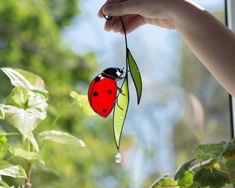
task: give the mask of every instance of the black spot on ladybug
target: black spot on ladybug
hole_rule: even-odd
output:
[[[103,109],[103,112],[106,113],[108,111],[105,109]]]
[[[98,75],[95,79],[96,82],[100,81],[101,79]]]
[[[93,96],[96,96],[94,97],[98,96],[98,92],[93,92]]]
[[[108,92],[108,94],[112,94],[112,90],[109,89]]]

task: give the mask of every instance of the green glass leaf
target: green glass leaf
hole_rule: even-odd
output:
[[[141,99],[142,91],[142,80],[140,72],[136,62],[131,53],[129,49],[128,50],[128,63],[130,72],[136,89],[137,97],[137,103],[138,105]]]
[[[89,116],[95,116],[96,114],[91,108],[89,104],[87,95],[81,95],[75,91],[71,91],[73,92],[70,92],[70,96],[74,99],[75,99],[78,104],[81,108],[84,113],[85,114]]]
[[[28,91],[25,87],[20,86],[13,88],[13,89],[7,99],[7,104],[10,105],[16,106],[20,108],[25,108],[27,107],[27,103],[29,95],[28,96]]]
[[[68,133],[55,130],[51,130],[49,131],[45,131],[40,133],[39,136],[41,136],[42,139],[45,140],[51,141],[64,144],[73,144],[78,145],[82,147],[85,147],[85,143],[81,140],[74,136]]]
[[[24,170],[21,166],[17,165],[13,165],[3,160],[0,160],[0,176],[7,176],[15,178],[27,178],[27,176]]]
[[[206,144],[198,146],[193,152],[193,153],[196,157],[197,159],[202,161],[210,159],[218,159],[222,157],[224,150],[224,148],[225,142],[222,142],[218,144]]]
[[[9,78],[12,85],[18,87],[16,86],[21,86],[26,88],[29,90],[38,92],[46,96],[48,93],[49,92],[44,89],[44,82],[38,75],[34,74],[33,73],[18,69],[6,68],[1,68],[1,69],[7,76]]]
[[[186,162],[181,165],[180,165],[175,174],[174,179],[175,180],[181,180],[184,176],[185,172],[188,171],[188,170],[190,167],[193,161],[195,161],[195,159],[193,159],[191,160]]]
[[[230,181],[229,178],[227,174],[214,168],[202,168],[197,172],[195,174],[193,180],[194,182],[199,184],[200,187],[205,187],[209,186],[214,188],[218,188],[226,186],[224,185],[231,182]]]
[[[125,78],[122,85],[121,90],[121,91],[118,95],[116,103],[114,108],[113,123],[113,127],[116,144],[116,145],[119,150],[120,144],[120,142],[122,131],[127,113],[128,108],[129,104],[129,95],[128,82],[126,78]]]

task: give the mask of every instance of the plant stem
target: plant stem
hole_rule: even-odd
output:
[[[32,166],[32,165],[30,160],[28,160],[27,162],[26,160],[25,166],[25,170],[27,177],[26,181],[25,179],[25,184],[26,188],[32,188],[32,184],[30,182],[30,173]],[[27,140],[25,140],[25,144],[24,145],[25,149],[29,152],[31,152],[31,143]]]
[[[27,178],[28,182],[25,183],[26,188],[32,188],[32,184],[29,182],[29,178],[28,180]]]

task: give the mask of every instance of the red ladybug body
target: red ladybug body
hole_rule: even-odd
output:
[[[116,99],[117,91],[117,85],[116,81],[123,78],[120,76],[123,74],[123,70],[118,68],[108,68],[94,78],[89,87],[88,94],[88,98],[90,105],[94,111],[98,114],[103,117],[107,117],[111,112],[115,103]]]

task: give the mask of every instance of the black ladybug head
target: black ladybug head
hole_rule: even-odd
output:
[[[103,76],[112,78],[116,80],[116,79],[120,79],[123,77],[121,77],[124,72],[123,69],[117,68],[108,68],[106,69],[102,72],[102,74]]]

